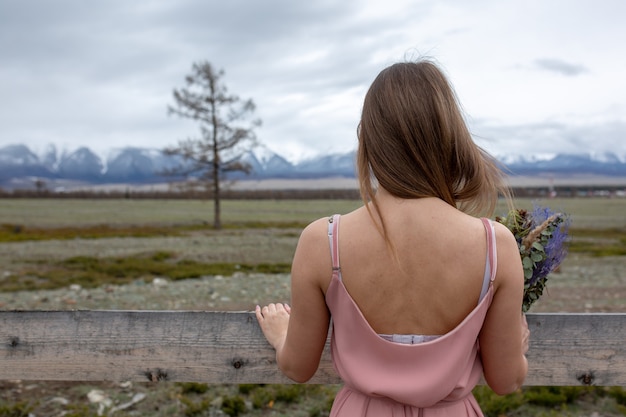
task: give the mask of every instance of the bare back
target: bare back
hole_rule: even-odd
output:
[[[339,239],[340,260],[344,285],[373,329],[378,333],[391,334],[443,335],[456,327],[478,304],[484,276],[487,244],[485,230],[480,220],[464,214],[437,199],[402,200],[388,199],[380,202],[388,235],[395,248],[397,260],[388,248],[384,239],[378,231],[366,209],[362,208],[342,217]]]

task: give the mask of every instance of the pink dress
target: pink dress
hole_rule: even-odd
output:
[[[496,269],[495,235],[490,220],[482,219],[486,229],[488,246],[483,289],[478,305],[458,326],[448,333],[431,340],[414,344],[399,343],[387,340],[373,330],[344,286],[341,277],[338,248],[339,215],[335,215],[329,221],[329,236],[333,265],[333,276],[326,294],[326,301],[332,316],[331,354],[334,366],[344,385],[335,398],[330,416],[352,417],[419,416],[427,417],[440,416],[484,416],[471,392],[482,376],[482,365],[479,353],[478,335],[493,297],[493,281]]]

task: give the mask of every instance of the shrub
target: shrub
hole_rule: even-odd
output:
[[[198,417],[203,415],[210,407],[210,402],[206,399],[201,401],[197,403],[193,401],[188,398],[183,396],[180,399],[181,402],[185,407],[184,413],[185,417]]]
[[[203,394],[207,392],[208,390],[208,384],[202,383],[189,382],[187,383],[180,383],[179,385],[181,388],[181,393],[184,394],[191,394],[189,393],[198,394]]]
[[[0,403],[0,417],[29,417],[34,408],[34,406],[26,401],[22,401],[11,404]]]
[[[234,396],[230,397],[224,397],[222,404],[221,409],[224,413],[232,417],[238,416],[238,415],[246,410],[245,402],[242,397],[238,396]]]
[[[515,410],[522,406],[524,402],[523,396],[521,391],[502,396],[496,394],[487,386],[478,386],[474,389],[473,393],[483,412],[487,416],[494,416],[494,417],[506,415],[510,412]]]

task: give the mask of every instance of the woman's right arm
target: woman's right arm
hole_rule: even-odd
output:
[[[528,371],[528,365],[525,355],[528,349],[529,332],[525,317],[522,313],[522,302],[524,286],[523,269],[517,244],[511,232],[504,226],[498,223],[493,223],[496,230],[497,252],[497,269],[495,281],[495,294],[479,337],[480,347],[485,379],[487,383],[495,393],[502,395],[510,393],[521,387]]]

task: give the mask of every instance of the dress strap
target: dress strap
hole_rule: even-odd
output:
[[[328,219],[328,233],[330,249],[331,253],[332,265],[333,274],[338,274],[338,277],[341,278],[340,272],[339,253],[338,241],[339,229],[339,222],[340,216],[339,214],[335,214]]]
[[[487,234],[487,249],[485,271],[482,288],[479,301],[481,301],[487,292],[490,284],[494,281],[497,269],[497,259],[495,231],[492,222],[486,218],[481,218]]]

